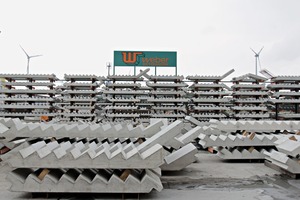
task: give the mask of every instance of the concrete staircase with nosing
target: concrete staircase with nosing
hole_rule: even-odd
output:
[[[104,125],[98,124],[58,124],[36,123],[25,123],[17,119],[0,119],[1,127],[1,136],[6,141],[20,137],[27,137],[27,142],[16,147],[11,151],[3,156],[3,162],[16,169],[9,173],[7,178],[12,184],[11,190],[16,191],[39,192],[76,192],[119,192],[142,193],[149,192],[153,189],[160,191],[162,187],[159,177],[160,175],[160,167],[164,170],[180,170],[195,161],[196,147],[188,141],[188,137],[199,131],[198,126],[182,133],[184,125],[182,121],[178,120],[166,126],[160,120],[156,120],[147,127],[140,126],[134,127],[122,124],[108,124]],[[113,139],[117,134],[121,136],[124,132],[124,138],[117,139]],[[93,134],[100,136],[93,139],[87,139]],[[92,190],[97,187],[102,188],[97,191]],[[104,171],[107,172],[105,177],[102,175]],[[140,138],[145,138],[143,142]],[[102,182],[98,182],[101,178]],[[110,140],[108,137],[110,133]]]

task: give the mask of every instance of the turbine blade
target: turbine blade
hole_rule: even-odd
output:
[[[258,56],[263,49],[264,47],[264,45],[258,53]]]
[[[251,47],[250,49],[255,53],[253,54],[257,55],[257,54]]]
[[[43,55],[32,55],[34,56],[30,56],[30,58],[42,56]]]
[[[29,57],[29,56],[26,52],[21,45],[19,45],[20,47],[26,55],[27,57],[28,59]]]

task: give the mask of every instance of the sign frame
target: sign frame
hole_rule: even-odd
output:
[[[171,68],[175,68],[175,75],[177,75],[177,52],[175,51],[129,51],[126,50],[122,51],[114,51],[113,75],[115,75],[116,67],[133,67],[134,69],[134,75],[136,75],[136,67],[154,67],[155,69],[155,76],[157,73],[157,68],[163,68],[167,67]]]

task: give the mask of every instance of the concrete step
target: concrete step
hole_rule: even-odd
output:
[[[211,147],[221,146],[225,147],[244,146],[275,146],[275,142],[279,139],[284,137],[288,137],[288,135],[282,134],[262,134],[253,132],[246,135],[241,134],[217,135],[208,135],[201,133],[199,136],[199,140],[200,138],[199,144],[203,146],[204,148]]]
[[[30,169],[18,168],[8,174],[7,178],[12,184],[10,191],[27,192],[42,192],[51,193],[55,192],[68,193],[138,193],[149,193],[154,189],[158,191],[162,191],[163,187],[158,174],[152,170],[131,170],[127,169],[123,170],[98,169],[86,169],[82,170],[74,169],[39,169],[35,171]]]
[[[165,162],[161,167],[162,171],[177,171],[181,170],[191,164],[196,161],[196,157],[195,156],[198,151],[196,147],[193,144],[189,143],[183,147],[171,153],[164,158]]]
[[[100,138],[123,138],[146,137],[150,137],[159,132],[163,123],[159,120],[145,127],[141,125],[134,127],[130,124],[121,123],[117,124],[112,124],[108,123],[104,124],[91,124],[87,123],[77,124],[62,124],[32,123],[28,123],[22,122],[18,120],[10,119],[12,120],[2,120],[4,126],[0,125],[0,137],[5,137],[6,140],[11,140],[17,137],[28,137],[32,138],[37,137],[87,137],[91,138],[95,137]],[[5,128],[5,124],[8,124],[9,129]]]
[[[232,160],[242,160],[261,159],[265,159],[265,156],[263,152],[268,151],[273,151],[275,150],[271,148],[267,150],[263,148],[256,148],[252,147],[242,148],[223,148],[223,147],[218,149],[218,153],[217,154],[220,158]]]
[[[124,169],[129,168],[136,169],[157,168],[164,163],[164,151],[162,146],[158,144],[153,145],[141,153],[134,143],[120,143],[120,142],[108,144],[107,142],[103,143],[90,142],[76,141],[72,142],[68,141],[62,142],[54,141],[47,143],[44,141],[40,141],[24,148],[20,148],[10,151],[7,157],[2,159],[12,167],[39,168],[47,167],[48,168],[115,168]]]
[[[223,132],[235,132],[238,130],[244,130],[258,132],[273,132],[277,130],[287,130],[296,131],[300,130],[300,121],[282,121],[262,120],[258,120],[260,121],[254,120],[241,120],[237,121],[233,120],[222,121],[216,120],[210,120],[211,125],[209,126],[211,127],[219,130]]]
[[[276,151],[272,151],[274,152],[264,152],[266,159],[267,160],[278,167],[293,174],[300,174],[300,167],[299,162],[300,162],[299,158],[291,157],[284,153]]]

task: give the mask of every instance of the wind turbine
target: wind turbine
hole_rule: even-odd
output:
[[[26,52],[22,47],[20,44],[20,46],[21,48],[27,57],[27,74],[29,74],[29,63],[31,58],[36,57],[43,56],[41,55],[35,55],[29,56]]]
[[[258,53],[256,52],[251,48],[250,49],[254,52],[255,56],[255,75],[257,75],[257,66],[258,62],[261,70],[260,58],[259,60],[259,58],[260,54],[264,47],[262,47]]]

